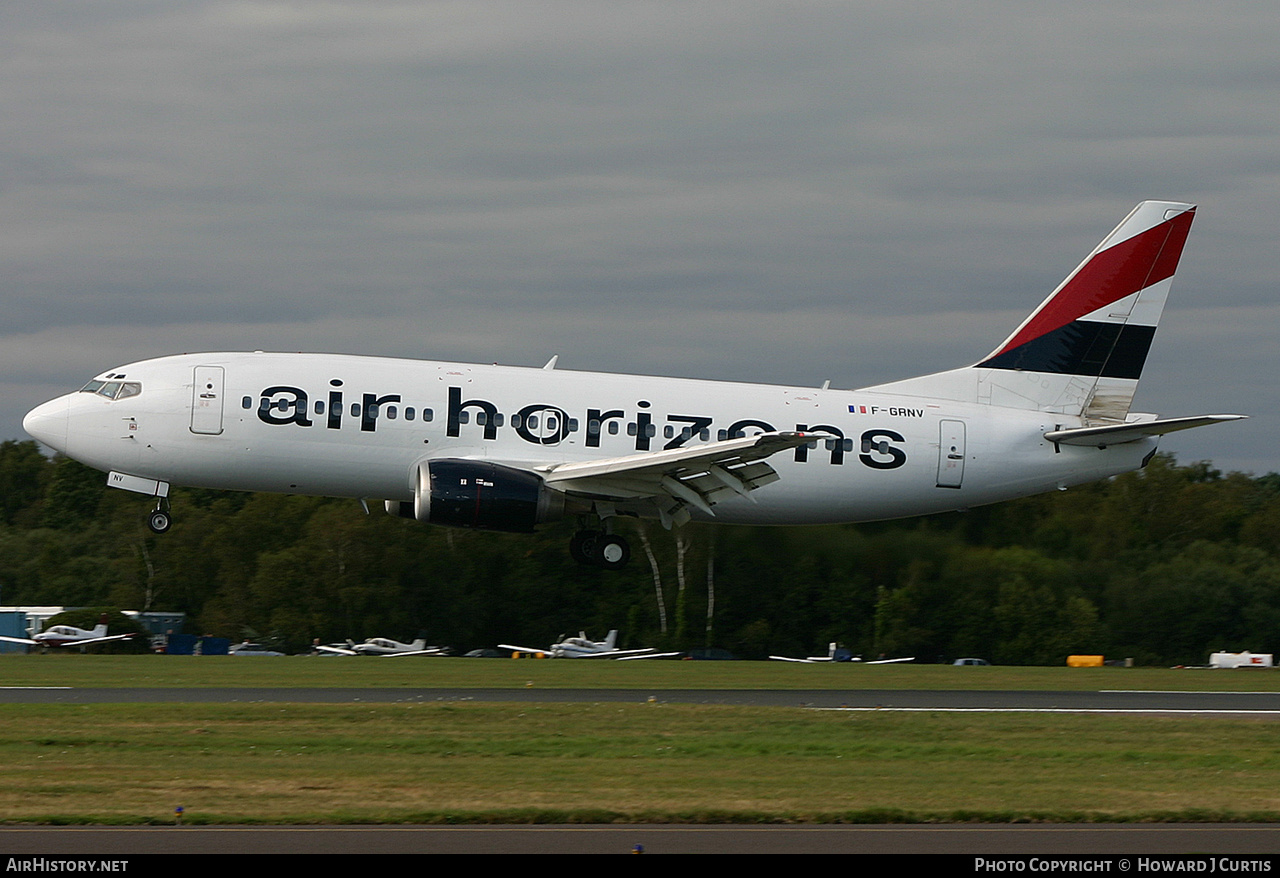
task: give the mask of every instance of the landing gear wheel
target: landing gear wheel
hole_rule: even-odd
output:
[[[600,531],[590,530],[583,530],[575,533],[570,541],[569,548],[571,556],[578,564],[590,566],[597,564],[597,557],[595,549],[597,542],[602,535]]]
[[[148,526],[153,533],[162,534],[168,531],[172,525],[172,517],[168,511],[158,509],[149,514],[148,520]]]
[[[630,550],[628,542],[622,537],[608,533],[597,540],[594,547],[595,563],[607,570],[615,570],[620,569],[628,563],[630,556]]]

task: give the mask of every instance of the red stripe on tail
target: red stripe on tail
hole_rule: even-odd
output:
[[[1195,214],[1193,208],[1096,254],[1065,282],[1061,289],[1034,314],[1023,327],[996,352],[997,356],[1060,328],[1082,317],[1172,276],[1175,272]]]

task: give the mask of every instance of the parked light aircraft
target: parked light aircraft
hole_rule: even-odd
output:
[[[882,658],[868,661],[864,661],[860,656],[853,656],[849,650],[839,646],[834,642],[830,642],[828,648],[828,653],[824,656],[813,656],[802,658],[774,655],[770,655],[768,659],[796,663],[827,663],[848,662],[872,665],[902,663],[910,663],[915,661],[915,657]]]
[[[835,641],[828,644],[828,653],[824,656],[812,656],[803,658],[774,655],[768,657],[772,660],[802,663],[862,662],[861,656],[854,656],[847,648],[839,647]]]
[[[532,648],[507,644],[499,644],[499,648],[532,655],[548,655],[554,658],[602,658],[617,659],[662,658],[678,655],[678,653],[660,653],[654,648],[624,650],[616,649],[617,629],[609,631],[604,641],[591,641],[583,631],[576,637],[565,638],[562,634],[560,641],[551,645],[549,649]]]
[[[94,628],[88,630],[69,625],[55,625],[31,638],[0,636],[0,641],[45,647],[86,646],[99,643],[119,641],[132,638],[134,633],[107,636],[108,620],[107,614],[103,614]]]
[[[157,497],[149,525],[158,533],[170,528],[170,485],[383,499],[390,514],[448,526],[518,532],[561,517],[577,516],[582,526],[569,545],[575,560],[612,569],[627,563],[630,547],[611,527],[618,515],[652,518],[672,527],[693,519],[733,523],[798,524],[880,520],[961,509],[1093,481],[1145,466],[1165,433],[1244,417],[1221,414],[1164,419],[1129,408],[1196,209],[1190,203],[1142,202],[1006,340],[975,365],[856,390],[795,387],[576,372],[557,369],[555,357],[541,369],[308,353],[203,353],[147,360],[107,370],[77,391],[36,407],[23,422],[34,438],[108,475],[108,485]]]
[[[348,641],[346,646],[314,646],[317,651],[338,655],[352,655],[403,656],[421,655],[438,656],[448,654],[447,648],[433,646],[427,648],[425,639],[420,638],[411,643],[404,643],[388,638],[375,637],[358,644]]]

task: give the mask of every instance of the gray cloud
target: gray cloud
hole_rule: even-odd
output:
[[[981,0],[975,4],[534,2],[120,3],[36,4],[5,12],[0,89],[7,138],[0,152],[1,361],[0,436],[17,438],[25,409],[115,363],[184,350],[282,348],[540,364],[557,352],[564,367],[852,387],[950,367],[982,357],[1142,198],[1193,200],[1202,205],[1137,404],[1167,414],[1235,410],[1259,416],[1245,424],[1175,435],[1165,443],[1181,457],[1261,472],[1279,468],[1266,437],[1275,431],[1268,386],[1277,316],[1271,253],[1278,223],[1279,13],[1254,3],[1122,2],[1099,8]]]

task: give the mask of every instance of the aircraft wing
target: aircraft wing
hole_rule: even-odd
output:
[[[505,649],[519,653],[551,655],[553,651],[549,648],[532,648],[507,644],[497,644],[498,649]]]
[[[410,650],[385,654],[381,657],[392,657],[415,656],[425,655],[430,656],[443,656],[448,654],[444,648],[437,647],[415,650]]]
[[[654,652],[650,651],[642,654],[632,655],[615,655],[611,657],[619,661],[652,659],[676,657],[682,654],[679,652]]]
[[[656,502],[663,525],[682,524],[691,518],[690,507],[714,517],[713,505],[731,496],[748,496],[750,492],[779,478],[775,470],[763,460],[771,455],[813,442],[837,438],[827,433],[769,432],[758,435],[600,460],[550,465],[537,469],[549,486],[568,492],[607,500],[650,499]]]
[[[581,658],[605,658],[612,659],[635,658],[642,658],[653,657],[656,652],[655,648],[640,648],[642,649],[624,650],[610,650],[592,653],[583,653],[577,656]]]
[[[1044,437],[1051,442],[1070,445],[1102,447],[1136,441],[1141,439],[1205,425],[1228,422],[1243,419],[1248,416],[1233,414],[1217,414],[1200,416],[1153,420],[1095,427],[1070,428],[1045,432]]]
[[[6,642],[30,645],[38,645],[38,641],[28,638],[23,638],[7,636],[0,636],[0,642]]]
[[[322,653],[335,655],[352,656],[358,655],[358,653],[351,649],[329,646],[316,646],[315,650]]]
[[[66,642],[60,645],[78,647],[100,643],[124,640],[132,638],[135,634],[129,634],[115,635],[84,639]]]

